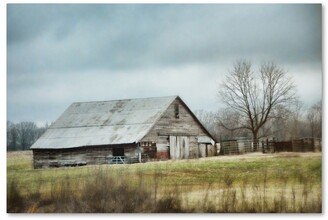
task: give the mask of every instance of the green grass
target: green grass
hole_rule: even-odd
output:
[[[91,175],[96,170],[104,170],[114,175],[137,176],[141,173],[145,176],[152,177],[156,172],[160,172],[162,176],[164,184],[172,185],[179,184],[193,184],[198,185],[207,182],[220,182],[227,172],[234,176],[235,182],[239,183],[246,178],[250,181],[255,181],[262,177],[264,171],[268,173],[268,181],[272,183],[282,182],[282,176],[287,174],[289,181],[297,181],[300,175],[306,176],[314,184],[321,184],[321,155],[317,155],[302,157],[297,156],[287,157],[280,155],[273,157],[269,157],[250,158],[239,160],[237,155],[234,160],[217,160],[213,159],[205,160],[189,160],[169,162],[156,162],[140,164],[124,165],[107,165],[43,169],[33,169],[31,154],[26,153],[8,157],[7,166],[7,173],[8,181],[15,179],[20,185],[24,186],[28,185],[31,187],[41,181],[46,182],[55,180],[59,180],[68,176],[73,179],[86,178]]]
[[[185,193],[191,198],[192,192],[202,191],[201,196],[205,196],[208,191],[213,191],[212,195],[218,190],[228,188],[241,189],[263,187],[269,190],[275,196],[283,190],[303,190],[310,185],[312,194],[321,196],[322,168],[322,163],[321,154],[317,153],[284,153],[272,155],[230,156],[225,156],[209,158],[177,161],[153,162],[149,163],[126,165],[98,165],[79,167],[51,168],[52,169],[32,169],[32,156],[30,152],[22,152],[18,153],[8,153],[7,160],[7,183],[15,183],[19,191],[23,194],[29,194],[38,192],[47,193],[51,191],[55,183],[59,184],[68,179],[75,190],[79,190],[82,182],[89,179],[96,177],[100,172],[114,179],[127,182],[131,187],[137,187],[142,185],[148,189],[155,189],[159,194],[163,194],[168,190],[179,188],[180,192]]]

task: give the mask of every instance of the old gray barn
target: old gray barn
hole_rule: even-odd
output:
[[[132,99],[108,101],[82,102],[73,103],[68,108],[31,147],[33,151],[34,168],[46,167],[73,166],[90,164],[94,164],[141,162],[152,160],[160,160],[194,158],[212,156],[216,154],[215,142],[213,138],[179,96]]]

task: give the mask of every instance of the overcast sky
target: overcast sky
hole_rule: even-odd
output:
[[[72,102],[175,95],[179,95],[194,111],[200,109],[215,111],[222,106],[217,96],[220,82],[235,60],[244,58],[250,60],[255,64],[265,61],[272,60],[284,67],[294,78],[300,99],[308,106],[320,100],[322,91],[321,48],[321,5],[221,5],[60,5],[28,5],[8,4],[7,9],[7,119],[15,122],[24,121],[34,121],[39,124],[54,121]]]

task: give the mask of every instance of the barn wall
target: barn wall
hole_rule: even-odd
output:
[[[211,144],[207,144],[207,156],[215,156],[217,152],[217,150],[216,146]]]
[[[33,158],[34,168],[56,167],[69,166],[78,166],[90,164],[104,164],[108,163],[107,159],[112,156],[112,152],[113,146],[96,146],[92,147],[85,147],[66,149],[33,149]],[[115,147],[123,147],[124,149],[125,156],[132,157],[137,157],[138,155],[136,148],[136,146],[127,146],[125,145],[121,146],[119,145]]]
[[[169,137],[170,135],[183,136],[187,136],[189,139],[189,153],[188,158],[197,158],[202,156],[201,152],[203,149],[198,143],[196,137],[199,136],[208,136],[200,125],[196,121],[189,112],[177,98],[168,108],[161,118],[157,122],[151,130],[141,141],[148,141],[156,143],[158,159],[164,160],[165,159],[169,159],[170,154],[169,149],[170,142]],[[179,118],[175,118],[175,104],[179,105]]]
[[[53,167],[67,166],[73,162],[78,165],[84,165],[86,164],[86,160],[85,149],[81,148],[77,149],[63,150],[49,150],[43,149],[33,150],[33,158],[34,168],[38,168]]]

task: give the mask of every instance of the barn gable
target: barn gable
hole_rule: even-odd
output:
[[[183,154],[176,156],[182,158],[195,158],[200,157],[203,153],[205,157],[208,153],[205,152],[206,143],[213,145],[215,141],[214,139],[188,107],[181,99],[180,97],[176,97],[176,98],[169,106],[162,115],[155,123],[147,134],[141,140],[141,142],[155,142],[157,150],[158,156],[159,157],[175,158],[172,154],[173,149],[175,144],[171,142],[174,141],[179,144],[178,142],[185,142],[187,146],[188,150],[185,150],[186,154]],[[203,150],[199,148],[201,144],[204,148],[204,152],[199,152]]]
[[[214,140],[209,132],[205,128],[192,112],[187,106],[181,99],[180,97],[176,97],[172,103],[168,107],[158,119],[151,128],[149,132],[141,140],[149,140],[155,137],[160,136],[166,136],[172,134],[176,134],[181,135],[185,134],[195,136],[208,136]],[[176,118],[176,113],[178,114],[178,118]],[[178,106],[178,110],[176,109]]]

